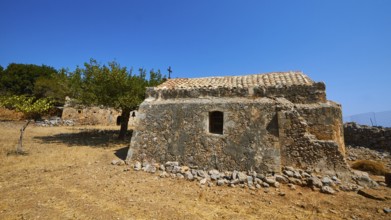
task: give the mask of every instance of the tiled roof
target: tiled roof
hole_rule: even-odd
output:
[[[260,74],[256,74],[240,76],[213,77],[197,78],[183,78],[169,79],[165,82],[155,88],[158,90],[185,89],[208,88],[216,88],[220,87],[227,88],[237,88],[264,87],[271,87],[279,85],[287,86],[298,85],[312,85],[314,82],[307,76],[301,72],[272,72],[274,73]]]

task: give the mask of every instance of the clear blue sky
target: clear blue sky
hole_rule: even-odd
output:
[[[181,0],[133,0],[88,1],[84,0],[0,0],[0,65],[6,67],[10,62],[23,63],[44,64],[58,68],[65,67],[72,70],[93,58],[103,63],[114,60],[127,67],[160,69],[165,73],[168,66],[173,68],[173,77],[196,77],[222,75],[240,75],[278,71],[301,70],[315,80],[326,82],[328,99],[342,103],[344,116],[366,112],[391,110],[391,0],[326,0],[247,1]]]

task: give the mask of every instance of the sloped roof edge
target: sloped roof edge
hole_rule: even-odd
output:
[[[313,85],[314,81],[310,79],[307,75],[300,71],[291,71],[287,72],[276,72],[260,74],[254,74],[238,76],[218,76],[214,77],[192,78],[181,78],[169,79],[165,82],[155,88],[155,90],[165,90],[186,89],[209,88],[217,88],[221,87],[226,88],[239,88],[262,87],[272,87],[280,85],[283,86],[308,85]]]

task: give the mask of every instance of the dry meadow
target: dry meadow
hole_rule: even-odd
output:
[[[16,155],[12,153],[19,138],[19,130],[24,122],[0,122],[0,219],[391,219],[391,213],[385,214],[382,208],[391,208],[391,200],[381,201],[366,198],[354,192],[339,192],[334,195],[326,195],[310,189],[298,187],[295,191],[286,187],[254,190],[244,188],[216,187],[201,186],[196,182],[167,178],[161,179],[158,175],[134,171],[128,166],[116,166],[109,164],[113,159],[124,158],[128,142],[120,142],[116,140],[117,127],[41,127],[29,126],[26,130],[24,144],[27,155]],[[391,188],[381,187],[380,192],[391,198]],[[280,191],[284,192],[286,196],[279,196]]]

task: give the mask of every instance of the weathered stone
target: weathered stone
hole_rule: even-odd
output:
[[[360,189],[361,188],[363,187],[360,187],[354,184],[350,184],[348,183],[346,184],[341,185],[340,184],[339,189],[346,192],[352,191],[356,191]]]
[[[193,174],[189,171],[186,171],[184,174],[185,179],[192,181],[194,178]]]
[[[289,180],[283,176],[281,175],[275,175],[276,182],[277,181],[280,183],[286,184],[289,183]]]
[[[294,172],[289,170],[284,170],[283,173],[285,174],[289,177],[293,177],[294,176]]]
[[[62,124],[68,125],[116,125],[116,118],[122,114],[118,111],[112,108],[105,108],[98,106],[89,107],[85,107],[81,108],[73,103],[72,99],[67,100],[62,111]],[[61,124],[61,121],[53,120],[49,120],[44,122],[50,126]]]
[[[232,172],[232,180],[234,180],[238,178],[238,170],[237,172],[236,170]]]
[[[292,177],[290,177],[289,180],[289,182],[299,186],[302,186],[303,185],[303,181],[300,180]]]
[[[284,170],[293,172],[296,170],[291,166],[286,166],[285,165]]]
[[[170,176],[169,175],[167,172],[163,171],[158,175],[162,178],[166,178]]]
[[[256,184],[262,184],[263,182],[261,179],[257,178],[255,178],[254,181]]]
[[[253,185],[253,177],[251,176],[247,176],[247,183],[249,187]]]
[[[270,177],[266,177],[265,182],[269,184],[270,185],[274,185],[276,182],[275,178]]]
[[[183,177],[185,176],[180,173],[176,173],[177,178],[181,179],[185,178]]]
[[[338,177],[334,176],[332,176],[332,181],[333,179],[334,183],[339,184],[341,183],[341,181]]]
[[[311,187],[322,188],[323,184],[321,180],[318,178],[314,176],[310,178],[307,181],[308,186]]]
[[[330,177],[326,176],[327,177],[323,177],[321,181],[324,186],[331,186],[333,183],[332,179]]]
[[[136,161],[134,165],[134,170],[137,171],[141,170],[141,163],[138,161]]]
[[[178,166],[179,166],[179,162],[175,161],[167,161],[165,164],[166,168],[168,166],[173,166],[171,167]]]
[[[334,191],[330,186],[324,186],[321,188],[321,192],[327,194],[334,194],[335,193],[335,189]]]
[[[180,173],[182,168],[181,166],[174,166],[171,172],[175,174],[178,173]]]
[[[240,180],[238,179],[234,179],[232,180],[231,180],[230,184],[239,184],[240,182]]]
[[[263,187],[267,187],[266,188],[271,186],[267,183],[266,182],[262,182],[261,186]]]
[[[384,151],[384,150],[390,152],[391,146],[391,128],[387,128],[379,127],[378,126],[374,127],[363,125],[359,125],[355,123],[351,122],[349,123],[345,123],[343,127],[344,127],[344,138],[347,145],[357,146],[361,146],[366,147],[372,149]]]
[[[223,177],[224,178],[228,180],[231,180],[232,178],[232,176],[233,172],[227,171],[225,171]]]
[[[164,165],[160,165],[159,168],[159,170],[163,171],[167,170],[166,169]]]
[[[311,175],[306,172],[303,172],[301,175],[305,178],[311,178]]]
[[[166,171],[170,173],[172,172],[173,168],[173,166],[166,166],[165,168],[165,172]]]
[[[238,173],[238,178],[241,183],[245,182],[246,180],[247,182],[247,175],[245,173],[241,172]]]
[[[181,168],[180,172],[183,174],[191,169],[187,166],[181,166]]]
[[[226,182],[222,179],[219,179],[217,182],[218,187],[219,186],[223,186],[225,183]]]
[[[112,160],[111,164],[114,165],[122,166],[125,165],[125,161],[124,161],[120,159],[115,159],[113,160]]]
[[[205,185],[207,181],[207,178],[203,178],[200,182],[201,185]]]
[[[149,161],[145,160],[142,162],[142,168],[146,167],[147,166],[151,165],[151,163]]]
[[[260,190],[261,186],[260,184],[256,184],[255,186],[258,190],[259,188]]]
[[[265,179],[265,175],[264,175],[261,173],[257,173],[257,176],[256,177],[263,181]]]
[[[383,209],[384,213],[389,214],[387,213],[391,213],[391,209],[389,208],[385,208]]]
[[[150,164],[147,164],[146,166],[142,168],[145,172],[154,173],[156,172],[156,167]]]
[[[296,171],[293,173],[293,177],[299,179],[303,178],[302,177],[300,173]]]
[[[212,170],[211,170],[207,173],[210,175],[214,174],[217,175],[218,174],[219,176],[220,172],[218,170],[214,169]]]
[[[179,164],[170,164],[169,168],[181,164],[196,164],[204,169],[210,169],[217,166],[222,170],[247,170],[251,168],[257,172],[280,172],[283,166],[290,166],[298,164],[303,167],[313,167],[323,171],[330,170],[341,172],[346,172],[348,167],[344,160],[344,146],[342,134],[340,130],[342,123],[341,107],[336,103],[327,101],[324,83],[313,81],[301,72],[287,72],[230,77],[214,77],[194,79],[170,79],[156,87],[147,89],[146,98],[139,108],[129,150],[129,159],[155,159],[159,162],[163,160],[179,161]]]
[[[212,180],[216,180],[220,178],[220,172],[217,170],[210,170],[209,173],[210,177]]]
[[[208,177],[208,174],[203,170],[198,170],[197,172],[197,176],[204,177],[202,178]]]
[[[358,171],[354,170],[356,171],[353,171],[354,175],[353,174],[352,178],[357,184],[361,186],[372,187],[378,187],[378,186],[377,182],[373,181],[366,172]]]
[[[247,173],[254,178],[257,176],[257,172],[255,171],[250,171],[252,172]]]

